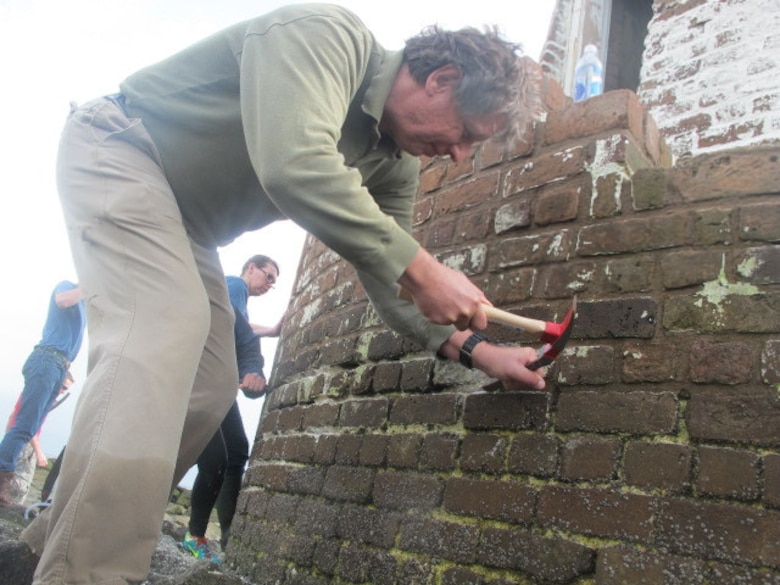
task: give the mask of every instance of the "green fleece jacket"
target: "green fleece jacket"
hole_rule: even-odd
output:
[[[391,328],[435,351],[454,329],[429,324],[410,304],[396,299],[396,282],[420,247],[410,234],[413,203],[418,184],[419,160],[398,149],[378,128],[387,96],[402,62],[402,53],[384,50],[358,17],[342,7],[322,4],[291,5],[228,28],[168,58],[128,77],[120,86],[129,116],[141,118],[157,146],[164,171],[176,197],[187,229],[194,240],[206,246],[224,245],[243,233],[288,217],[353,264],[378,312]]]

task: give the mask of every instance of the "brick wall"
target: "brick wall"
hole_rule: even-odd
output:
[[[780,19],[780,6],[776,0],[665,0],[654,2],[655,14],[648,27],[640,85],[638,94],[653,114],[675,153],[682,155],[712,152],[735,146],[776,142],[780,137]]]
[[[635,94],[622,89],[576,105],[566,100],[558,84],[545,78],[546,124],[528,127],[523,140],[509,152],[497,143],[485,144],[461,165],[442,159],[425,161],[415,216],[415,235],[441,260],[468,273],[498,306],[533,317],[560,319],[575,292],[580,301],[571,345],[550,370],[548,391],[486,391],[483,375],[437,359],[386,329],[369,306],[350,266],[314,239],[308,239],[274,368],[273,392],[267,400],[240,500],[227,561],[256,584],[368,584],[494,585],[525,584],[629,585],[780,584],[780,285],[780,147],[749,148],[693,158],[669,168],[670,152]],[[504,343],[530,342],[521,332],[492,325],[489,336]]]

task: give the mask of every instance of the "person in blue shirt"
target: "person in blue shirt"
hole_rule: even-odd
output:
[[[16,461],[25,446],[39,430],[45,417],[58,395],[64,383],[70,364],[76,357],[81,347],[86,321],[86,315],[82,291],[79,285],[68,281],[62,281],[55,286],[50,298],[48,313],[40,342],[36,345],[23,366],[24,386],[21,396],[20,406],[12,426],[8,429],[0,443],[0,506],[8,508],[22,508],[12,497],[11,490],[15,475]]]
[[[221,530],[220,543],[223,549],[227,543],[245,466],[249,456],[249,445],[237,401],[234,401],[218,430],[197,460],[198,472],[192,488],[190,518],[187,534],[181,546],[198,558],[220,562],[209,546],[206,530],[212,510],[216,506]],[[265,393],[266,381],[263,371],[264,359],[260,350],[259,336],[279,336],[282,321],[270,327],[250,323],[248,313],[248,300],[250,296],[259,296],[268,292],[274,285],[279,275],[279,268],[276,262],[264,255],[255,255],[244,264],[240,277],[226,276],[230,300],[235,313],[235,324],[234,329],[237,359],[239,387],[248,398],[257,399]]]

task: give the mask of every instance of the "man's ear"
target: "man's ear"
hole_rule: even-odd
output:
[[[449,91],[455,88],[461,80],[462,75],[459,68],[452,64],[447,64],[435,70],[428,75],[425,85],[426,91],[432,94],[444,91]]]

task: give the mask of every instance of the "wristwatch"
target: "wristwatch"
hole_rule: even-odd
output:
[[[462,365],[470,369],[473,369],[472,352],[475,346],[482,341],[489,341],[486,335],[480,332],[476,332],[469,336],[462,346],[459,351],[459,360]]]

